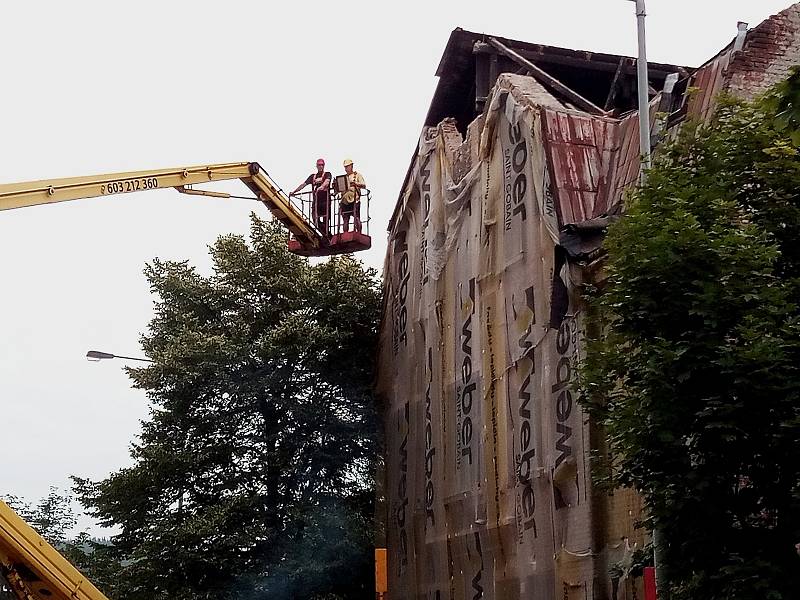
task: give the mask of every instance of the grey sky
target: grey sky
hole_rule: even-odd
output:
[[[3,58],[1,182],[233,161],[259,161],[285,189],[292,189],[313,170],[315,158],[323,156],[334,173],[342,172],[341,160],[351,156],[373,191],[373,250],[361,257],[379,268],[385,248],[385,227],[411,156],[436,83],[434,72],[450,32],[455,27],[563,47],[635,55],[636,39],[633,3],[625,0],[373,2],[288,2],[273,10],[268,2],[227,1],[45,2],[5,2],[0,29],[0,54]],[[206,247],[221,233],[247,233],[249,211],[267,216],[265,208],[245,201],[185,197],[166,190],[67,203],[0,213],[0,451],[4,465],[0,491],[34,499],[46,494],[50,484],[66,487],[68,474],[99,478],[130,462],[126,451],[148,409],[144,394],[130,389],[120,363],[89,363],[82,357],[91,348],[138,356],[138,337],[151,316],[151,299],[141,269],[151,258],[187,259],[207,271]],[[738,19],[754,25],[791,4],[788,0],[648,0],[649,59],[696,67],[733,38]]]

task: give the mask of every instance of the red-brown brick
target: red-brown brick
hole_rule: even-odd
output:
[[[787,77],[792,66],[800,64],[800,3],[797,3],[765,21],[748,33],[743,50],[735,55],[729,66],[727,74],[727,89],[738,96],[750,98],[764,91],[776,83]]]

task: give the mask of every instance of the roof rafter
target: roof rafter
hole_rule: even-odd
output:
[[[522,66],[526,69],[543,85],[553,91],[560,94],[571,102],[577,107],[591,114],[603,116],[608,113],[570,88],[554,77],[544,71],[528,60],[493,37],[489,37],[488,42],[501,53],[516,63]]]

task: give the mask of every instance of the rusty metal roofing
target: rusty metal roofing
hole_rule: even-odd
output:
[[[612,156],[615,152],[615,137],[616,123],[607,119],[574,113],[561,112],[549,109],[542,109],[542,126],[554,193],[556,198],[560,225],[578,223],[605,214],[608,208],[608,198],[607,189],[610,170],[613,164]]]
[[[638,180],[640,166],[638,113],[631,113],[622,119],[585,115],[571,111],[561,111],[548,108],[541,108],[544,143],[557,205],[560,227],[575,224],[620,212],[624,191]],[[655,117],[657,102],[652,102],[650,116]]]
[[[729,49],[701,68],[694,74],[691,84],[692,90],[688,98],[688,113],[691,117],[704,121],[710,118],[714,112],[719,94],[726,86],[726,74],[732,54],[732,45]]]

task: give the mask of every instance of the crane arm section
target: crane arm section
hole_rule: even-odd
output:
[[[242,162],[177,168],[128,172],[7,184],[0,184],[0,210],[4,210],[72,200],[167,188],[175,188],[178,192],[217,197],[231,197],[226,193],[194,189],[189,186],[218,181],[240,179],[272,213],[279,220],[283,223],[300,243],[315,249],[321,245],[322,236],[260,166],[254,162]]]
[[[97,588],[15,513],[10,507],[0,500],[0,573],[7,583],[15,597],[21,600],[109,600]]]

